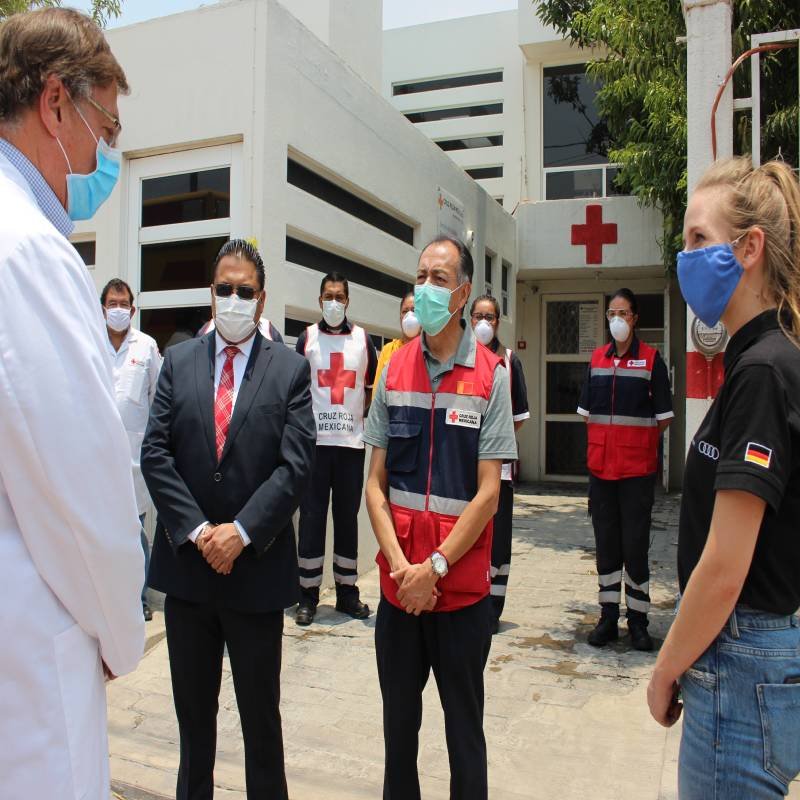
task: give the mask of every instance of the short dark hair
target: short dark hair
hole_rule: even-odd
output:
[[[474,262],[470,251],[466,245],[458,239],[445,235],[441,235],[433,239],[425,245],[420,254],[435,244],[450,243],[457,249],[459,256],[459,276],[462,278],[472,282],[474,271]]]
[[[495,310],[495,316],[499,319],[501,315],[500,312],[500,306],[498,300],[493,296],[489,294],[483,294],[473,300],[470,309],[470,315],[473,313],[477,304],[482,301],[488,301],[492,303]]]
[[[134,296],[130,287],[126,282],[119,278],[113,278],[103,287],[101,294],[101,305],[104,307],[109,291],[122,292],[127,292],[131,305],[134,306]]]
[[[410,296],[413,300],[414,296],[414,292],[413,290],[409,290],[401,297],[400,304],[401,310],[406,298],[407,300]]]
[[[623,287],[617,290],[609,299],[609,304],[613,299],[620,298],[625,299],[629,304],[631,308],[631,312],[634,314],[638,314],[638,303],[635,295],[632,290]]]
[[[215,260],[214,265],[213,274],[215,279],[218,265],[222,259],[227,256],[232,256],[249,261],[255,268],[261,291],[265,288],[265,267],[261,255],[255,246],[247,240],[241,239],[232,239],[225,243],[220,250]]]
[[[345,294],[349,300],[349,286],[348,279],[343,274],[336,271],[334,271],[326,274],[323,278],[320,285],[320,297],[324,292],[326,283],[343,283]]]

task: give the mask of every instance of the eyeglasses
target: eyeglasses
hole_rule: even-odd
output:
[[[105,116],[113,125],[113,133],[108,146],[115,147],[120,134],[122,130],[122,126],[120,120],[106,109],[98,102],[90,96],[86,96],[86,101]]]
[[[490,323],[494,323],[498,318],[496,314],[492,313],[481,313],[478,312],[471,314],[472,320],[476,321],[484,320]]]
[[[615,316],[627,320],[632,318],[633,314],[631,311],[625,310],[618,310],[610,309],[606,312],[606,316],[608,320],[612,320]]]
[[[236,287],[227,283],[214,284],[214,292],[217,297],[225,298],[230,296],[235,293],[241,299],[247,301],[253,300],[259,290],[249,286],[243,285]]]

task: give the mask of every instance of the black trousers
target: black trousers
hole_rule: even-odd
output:
[[[378,673],[382,696],[385,748],[384,800],[420,800],[420,790],[417,767],[418,737],[422,719],[422,693],[432,668],[436,680],[445,719],[445,728],[451,775],[450,800],[486,800],[488,796],[487,779],[487,755],[483,727],[484,690],[483,673],[491,643],[491,600],[487,597],[475,604],[456,611],[425,613],[416,618],[381,598],[377,614],[375,638]]]
[[[227,646],[244,741],[247,797],[251,800],[288,800],[281,722],[279,707],[283,612],[245,613],[184,601],[168,595],[165,599],[164,611],[174,700],[180,734],[180,759],[176,795],[176,800],[209,800],[214,794],[213,773],[216,750],[216,721],[222,670],[223,648]]]
[[[603,616],[618,619],[619,609],[624,571],[625,591],[628,621],[646,625],[650,604],[648,559],[652,509],[654,501],[655,475],[609,481],[590,476],[589,503],[596,543],[596,558],[599,586],[599,599]]]
[[[491,563],[491,596],[494,616],[496,620],[500,619],[504,607],[510,568],[512,545],[513,511],[513,482],[503,480],[500,484],[500,492],[497,512],[494,517]]]
[[[300,586],[303,599],[318,603],[323,570],[328,509],[331,498],[334,534],[333,572],[338,596],[349,594],[358,595],[357,580],[358,522],[357,517],[362,497],[365,450],[339,446],[318,446],[310,486],[300,505],[300,515],[298,545]]]

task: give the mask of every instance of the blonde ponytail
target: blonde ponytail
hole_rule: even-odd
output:
[[[732,231],[732,241],[755,225],[764,232],[764,263],[765,289],[768,296],[776,302],[781,328],[796,345],[800,346],[800,183],[788,165],[781,161],[770,161],[754,169],[749,158],[740,157],[718,161],[708,169],[699,182],[697,189],[715,187],[728,189],[723,214]]]

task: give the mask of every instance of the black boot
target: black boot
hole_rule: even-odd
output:
[[[355,619],[363,620],[368,618],[370,614],[370,610],[367,604],[361,602],[359,593],[357,587],[343,591],[337,589],[337,598],[335,607],[338,612],[346,614]]]
[[[298,626],[308,626],[313,622],[318,605],[308,598],[304,597],[300,602],[296,611],[295,619]]]
[[[589,633],[587,640],[588,644],[595,647],[603,647],[609,643],[618,639],[618,623],[616,619],[602,615],[596,627]]]
[[[648,652],[654,650],[654,645],[652,639],[649,634],[647,629],[647,625],[629,620],[628,627],[632,646],[635,650]]]

